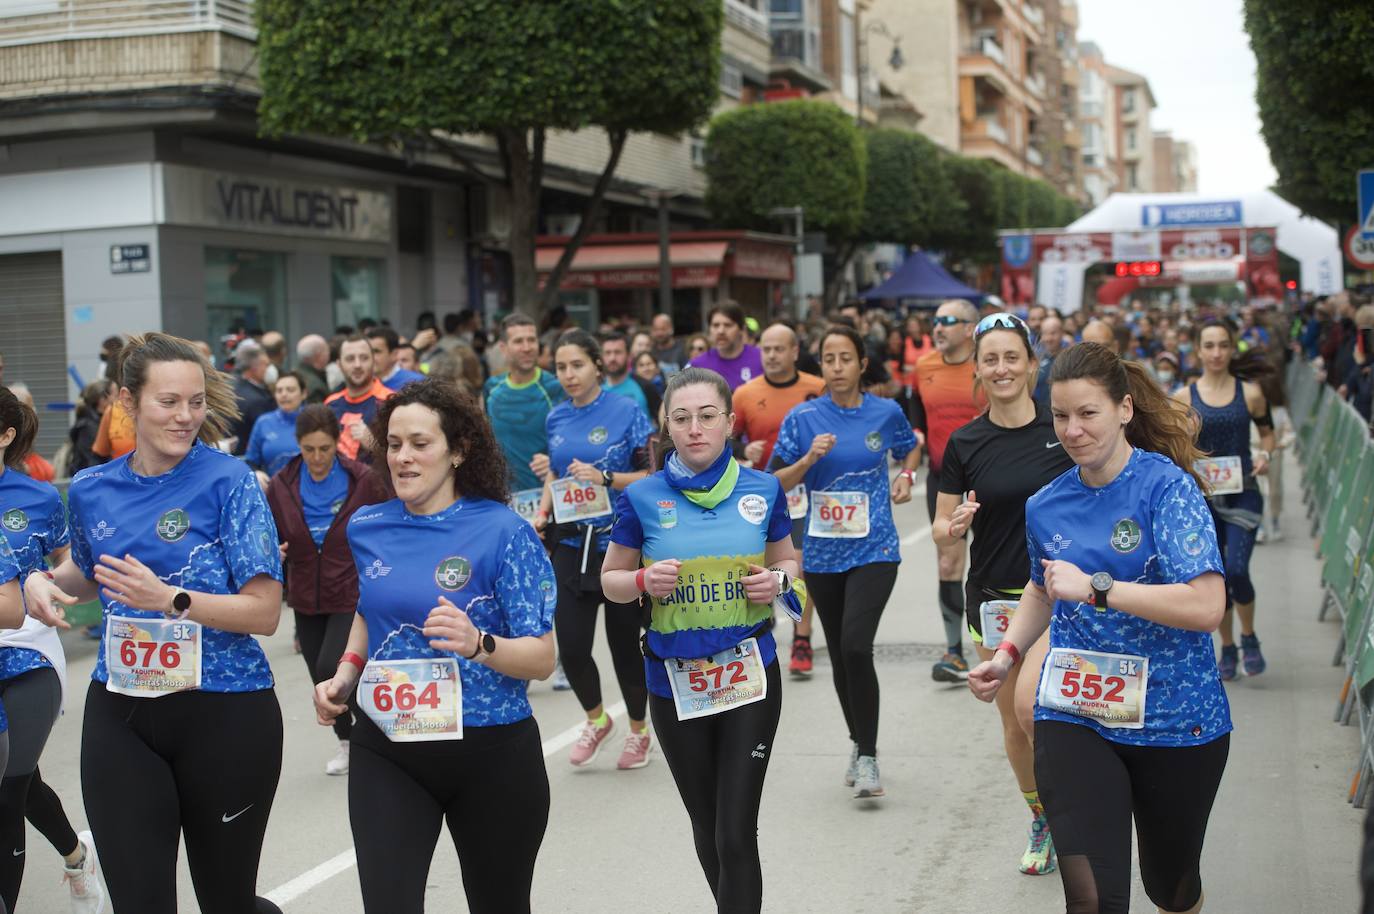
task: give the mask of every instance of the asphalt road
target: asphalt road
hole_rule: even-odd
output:
[[[904,538],[902,571],[879,633],[878,664],[883,690],[880,754],[886,799],[856,802],[841,782],[849,748],[822,651],[813,679],[785,681],[782,721],[773,752],[760,824],[766,910],[793,912],[959,912],[1063,910],[1058,877],[1026,877],[1016,871],[1029,819],[1002,752],[996,711],[975,701],[965,688],[933,683],[929,673],[942,634],[935,602],[935,560],[921,497],[896,512]],[[1353,912],[1357,905],[1356,863],[1362,815],[1344,801],[1359,743],[1357,731],[1330,722],[1342,675],[1329,664],[1338,633],[1335,621],[1317,623],[1318,575],[1296,493],[1296,472],[1288,472],[1287,540],[1258,547],[1252,568],[1258,591],[1259,628],[1270,672],[1229,686],[1236,730],[1203,861],[1208,912]],[[588,770],[572,769],[565,757],[581,714],[573,695],[537,682],[530,693],[544,741],[552,793],[551,819],[536,871],[533,907],[542,912],[710,911],[710,897],[693,852],[687,820],[661,756],[640,771],[615,771],[618,742]],[[325,777],[322,767],[333,751],[333,735],[314,723],[305,664],[292,652],[289,614],[275,637],[265,640],[286,722],[284,769],[264,850],[259,886],[289,914],[349,914],[362,911],[346,807],[346,779]],[[41,766],[79,828],[85,827],[77,762],[84,686],[93,664],[94,643],[68,635],[72,704],[54,730]],[[59,858],[30,827],[27,871],[19,912],[67,911]],[[445,837],[435,855],[427,893],[430,911],[466,911],[456,855]],[[608,657],[600,644],[598,658],[608,703],[618,700]],[[197,910],[184,862],[181,868],[181,911]],[[1136,881],[1134,910],[1154,911]],[[500,815],[501,797],[492,797],[490,815]]]

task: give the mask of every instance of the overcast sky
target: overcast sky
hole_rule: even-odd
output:
[[[1118,0],[1079,0],[1078,41],[1095,41],[1109,63],[1140,73],[1148,79],[1158,107],[1152,112],[1152,129],[1170,129],[1176,138],[1191,140],[1198,147],[1199,191],[1214,196],[1264,189],[1277,180],[1262,137],[1255,100],[1255,60],[1243,26],[1242,0],[1153,0],[1149,3],[1129,3]]]

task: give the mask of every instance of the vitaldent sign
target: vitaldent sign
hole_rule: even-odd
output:
[[[162,164],[165,222],[289,235],[385,243],[391,240],[391,196],[385,192],[333,185],[312,184]]]

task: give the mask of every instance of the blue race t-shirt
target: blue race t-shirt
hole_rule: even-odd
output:
[[[608,392],[628,398],[637,405],[648,417],[649,411],[649,406],[643,390],[631,375],[627,375],[621,382],[613,385],[603,380],[602,388]]]
[[[775,476],[741,466],[734,490],[712,510],[696,505],[666,481],[661,471],[631,484],[618,497],[612,542],[640,552],[643,566],[661,559],[680,559],[679,588],[666,599],[651,598],[652,610],[648,647],[660,658],[704,658],[738,644],[772,616],[771,606],[748,602],[739,580],[749,574],[749,565],[764,565],[766,544],[790,538],[791,522],[787,510],[787,500]],[[666,670],[661,661],[645,658],[648,690],[661,697],[672,697]],[[772,663],[776,647],[770,631],[757,637],[763,664]]]
[[[891,510],[887,458],[888,451],[901,460],[916,446],[916,440],[907,419],[895,401],[864,394],[859,407],[842,409],[827,394],[794,407],[783,420],[773,454],[789,466],[806,455],[816,434],[833,433],[837,440],[829,453],[808,470],[804,478],[808,493],[830,491],[867,493],[869,513],[869,535],[865,538],[828,538],[811,536],[808,520],[803,555],[804,572],[839,573],[868,563],[900,561],[899,543]]]
[[[72,541],[72,559],[89,580],[101,555],[133,555],[167,584],[198,592],[234,595],[252,578],[263,574],[281,582],[282,571],[275,523],[255,474],[243,461],[197,442],[180,462],[168,472],[154,477],[139,476],[128,467],[128,460],[136,451],[103,465],[82,470],[73,480],[68,493]],[[246,692],[272,688],[273,676],[261,647],[253,635],[227,632],[204,624],[202,628],[202,690],[209,692]],[[135,610],[101,592],[105,623],[111,615],[162,619],[162,613]],[[103,683],[109,679],[104,656],[108,624],[104,625],[93,678]]]
[[[553,406],[565,399],[565,393],[554,375],[536,367],[533,379],[523,384],[513,383],[508,373],[487,379],[483,391],[485,407],[497,440],[505,456],[514,492],[540,487],[543,483],[528,466],[536,453],[547,453],[548,443],[545,422]]]
[[[0,537],[0,586],[20,577],[20,569],[13,551],[10,546],[6,537]],[[4,711],[3,703],[0,703],[0,733],[5,733],[8,729],[7,717]]]
[[[575,459],[609,472],[629,472],[634,470],[632,458],[635,450],[646,447],[654,431],[645,412],[628,399],[603,390],[591,403],[578,408],[570,399],[558,404],[550,413],[546,422],[551,470],[558,477],[566,477],[570,463]],[[596,541],[598,550],[604,552],[609,542],[610,517],[577,525],[579,529],[592,523],[598,531]],[[580,547],[583,538],[575,536],[562,540],[567,544]]]
[[[359,612],[367,623],[369,660],[456,657],[461,681],[464,728],[515,723],[532,715],[525,681],[504,675],[485,665],[433,648],[421,628],[442,595],[467,614],[478,629],[503,638],[538,637],[551,632],[556,598],[553,570],[534,528],[505,505],[485,499],[462,499],[433,516],[411,514],[397,498],[361,509],[350,518],[347,532],[359,577]]]
[[[411,370],[397,367],[389,377],[380,379],[385,386],[393,391],[398,391],[410,383],[425,380],[426,376],[421,373]]]
[[[1119,476],[1103,487],[1090,487],[1082,481],[1077,466],[1061,475],[1032,496],[1025,506],[1030,579],[1044,587],[1044,559],[1069,561],[1088,574],[1106,570],[1115,581],[1149,584],[1185,583],[1209,572],[1223,572],[1214,525],[1206,501],[1194,479],[1161,454],[1135,449]],[[1071,722],[1093,727],[1106,739],[1131,745],[1189,746],[1207,743],[1232,729],[1228,702],[1219,677],[1210,633],[1173,628],[1116,610],[1097,611],[1092,602],[1055,602],[1050,626],[1051,646],[1149,657],[1144,727],[1140,729],[1106,728],[1089,719],[1036,706],[1035,719]]]
[[[249,465],[262,470],[269,476],[274,475],[288,463],[292,457],[300,453],[298,441],[295,436],[295,425],[299,412],[287,412],[277,409],[259,416],[253,426],[244,458]]]
[[[304,466],[298,480],[304,518],[311,536],[317,547],[322,547],[325,537],[333,523],[335,518],[347,499],[349,487],[349,476],[336,457],[324,479],[317,482]]]
[[[0,534],[12,549],[21,582],[32,571],[46,569],[45,556],[69,543],[66,509],[58,492],[51,484],[39,481],[11,469],[4,469],[0,474]],[[20,647],[0,647],[0,681],[8,680],[34,669],[53,667],[51,662],[41,651]]]

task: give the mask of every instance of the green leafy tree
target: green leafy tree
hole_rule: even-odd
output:
[[[1008,173],[1005,169],[989,161],[955,154],[945,154],[944,167],[962,204],[962,216],[944,222],[932,246],[945,250],[954,260],[966,260],[977,263],[988,263],[997,258],[997,229],[1003,225],[1006,189],[1002,176]]]
[[[547,308],[578,246],[594,222],[630,132],[679,133],[706,120],[718,99],[719,50],[723,11],[720,0],[470,0],[394,0],[379,4],[350,0],[258,0],[259,48],[264,96],[259,110],[261,129],[268,135],[309,132],[386,144],[395,149],[440,147],[474,176],[503,190],[509,203],[515,300],[528,309],[538,300],[534,250],[548,130],[605,129],[611,146],[607,162],[592,189],[578,230],[550,276],[541,303]],[[477,134],[493,149],[485,155],[459,137]]]
[[[1374,96],[1369,89],[1374,80],[1374,7],[1366,0],[1329,0],[1323,3],[1301,3],[1288,0],[1244,0],[1245,22],[1257,63],[1257,99],[1263,134],[1278,176],[1277,192],[1307,213],[1328,220],[1350,222],[1356,218],[1356,171],[1374,166]]]

